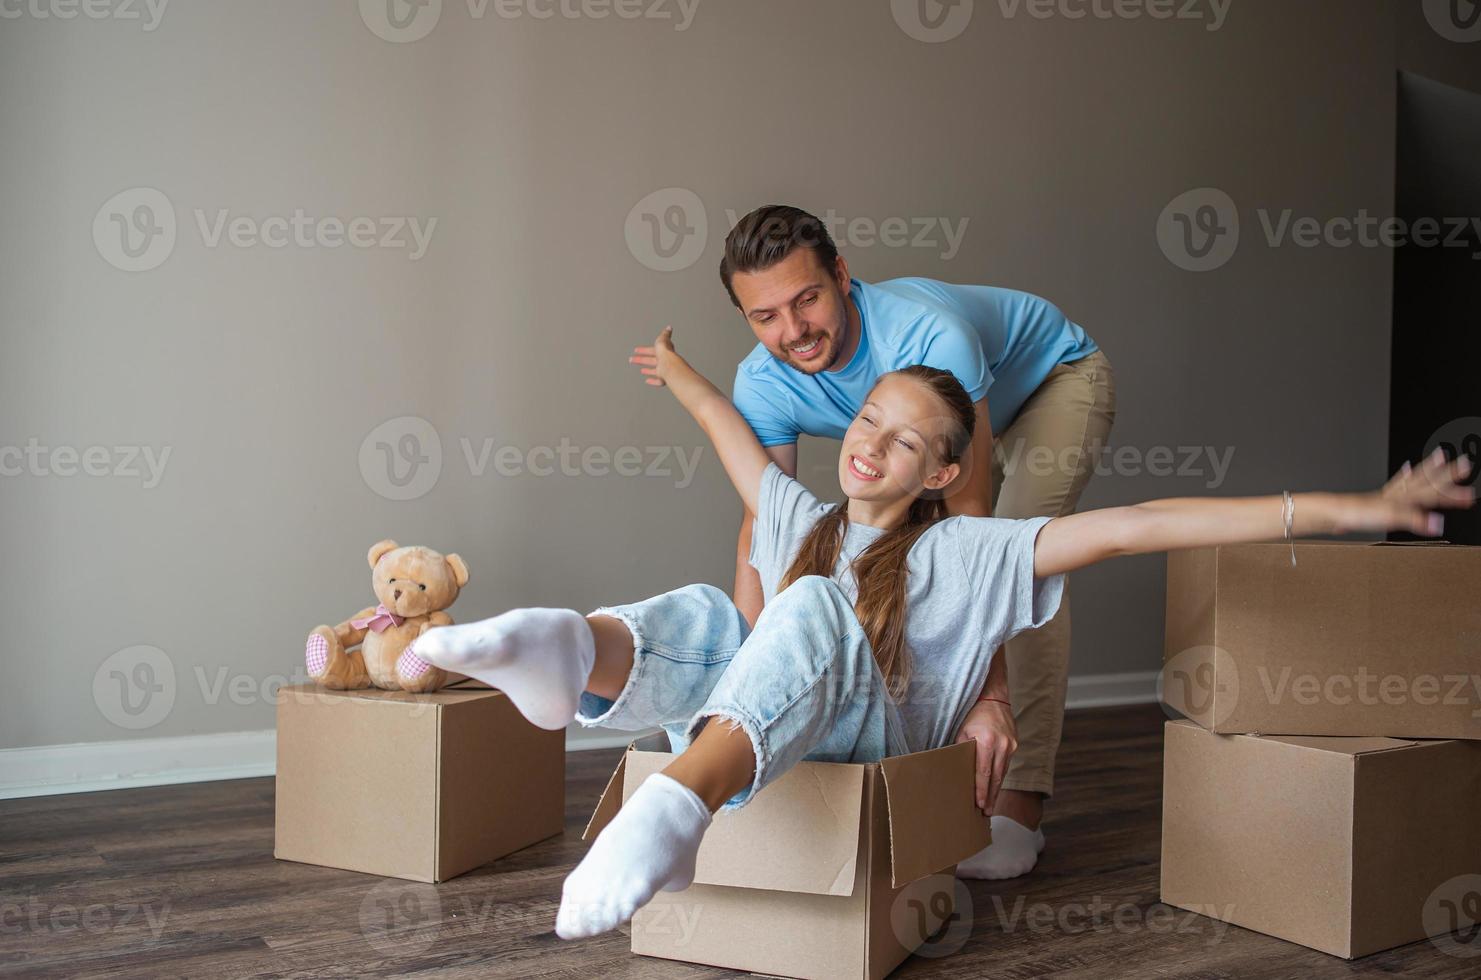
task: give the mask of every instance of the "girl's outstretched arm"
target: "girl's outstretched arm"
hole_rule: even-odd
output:
[[[1039,532],[1035,548],[1035,575],[1041,577],[1067,572],[1116,556],[1158,552],[1211,545],[1284,539],[1286,505],[1283,495],[1238,498],[1174,498],[1084,512],[1050,520]],[[1442,508],[1465,509],[1475,504],[1474,490],[1459,483],[1471,472],[1471,461],[1465,455],[1450,463],[1439,449],[1416,468],[1406,465],[1380,490],[1368,493],[1295,493],[1291,537],[1400,530],[1433,537],[1443,531]]]
[[[665,327],[651,347],[636,347],[628,362],[640,365],[647,384],[668,387],[683,406],[699,424],[714,446],[727,473],[751,514],[757,513],[762,474],[771,460],[748,424],[727,397],[676,352],[672,343],[672,327]]]

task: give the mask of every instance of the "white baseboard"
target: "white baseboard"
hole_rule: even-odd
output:
[[[275,770],[275,731],[257,731],[46,746],[0,750],[0,799],[7,799],[219,780],[271,776]],[[1070,709],[1156,702],[1157,671],[1070,677],[1067,705]],[[623,747],[642,734],[581,729],[567,732],[567,751]]]
[[[223,734],[137,739],[0,750],[0,799],[84,792],[273,775],[275,768],[275,731],[266,730]]]
[[[1074,676],[1069,677],[1066,709],[1120,706],[1139,704],[1158,703],[1157,683],[1161,670]]]

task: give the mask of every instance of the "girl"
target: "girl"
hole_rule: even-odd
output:
[[[1289,536],[1400,529],[1433,536],[1442,530],[1438,507],[1470,507],[1473,491],[1458,484],[1470,471],[1468,458],[1448,464],[1439,452],[1415,469],[1406,466],[1380,491],[1363,494],[1308,494],[1221,500],[1175,499],[1023,521],[945,516],[936,493],[954,480],[975,419],[968,395],[950,373],[916,366],[882,376],[843,438],[837,470],[846,504],[826,506],[773,464],[729,400],[676,353],[667,327],[651,347],[638,347],[634,357],[649,385],[667,386],[703,428],[756,522],[751,553],[767,601],[753,631],[723,591],[699,584],[630,605],[602,608],[585,617],[569,609],[516,609],[486,621],[428,631],[404,654],[403,673],[414,673],[430,663],[501,688],[531,722],[553,730],[575,721],[629,730],[663,726],[679,757],[637,789],[565,881],[555,931],[564,938],[594,935],[624,923],[660,889],[681,890],[691,884],[699,844],[716,810],[738,808],[801,760],[864,762],[948,744],[960,726],[1003,641],[1054,616],[1067,572],[1114,556]]]

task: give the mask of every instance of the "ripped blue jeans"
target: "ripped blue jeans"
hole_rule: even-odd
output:
[[[682,752],[712,716],[727,719],[748,734],[757,763],[752,783],[723,806],[727,810],[743,806],[753,795],[802,760],[863,763],[908,752],[898,709],[889,695],[866,635],[846,595],[832,579],[807,575],[776,596],[761,614],[753,631],[725,592],[708,585],[691,585],[641,602],[597,609],[592,614],[619,618],[633,635],[634,662],[624,687],[615,700],[584,692],[576,719],[580,724],[630,730],[663,727],[674,752]]]

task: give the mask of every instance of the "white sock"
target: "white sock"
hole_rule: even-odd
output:
[[[993,815],[990,822],[992,841],[988,847],[958,864],[956,875],[960,878],[993,880],[1017,877],[1032,871],[1045,844],[1042,828],[1032,830],[1006,816]]]
[[[574,720],[581,695],[595,663],[595,641],[585,617],[571,609],[526,608],[513,610],[481,622],[433,628],[415,640],[402,657],[419,658],[445,670],[468,675],[504,692],[528,720],[542,728],[553,730],[564,728]]]
[[[555,930],[562,939],[574,939],[603,933],[627,921],[660,890],[680,891],[692,884],[699,845],[712,819],[709,809],[694,791],[661,772],[647,778],[596,839],[585,857],[565,880]]]

